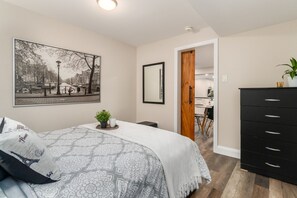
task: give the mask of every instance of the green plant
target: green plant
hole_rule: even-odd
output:
[[[99,112],[97,112],[95,117],[100,123],[103,122],[107,122],[111,116],[111,115],[108,111],[104,110],[103,110]]]
[[[285,75],[291,75],[289,76],[293,79],[296,75],[297,77],[297,63],[296,59],[292,57],[290,60],[291,64],[292,65],[288,64],[280,64],[276,66],[285,66],[291,68],[286,70],[285,70],[284,74],[282,76],[283,80]]]

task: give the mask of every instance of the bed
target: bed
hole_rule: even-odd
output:
[[[199,185],[202,181],[209,182],[211,179],[207,166],[198,148],[197,144],[187,138],[175,133],[147,126],[121,121],[117,121],[118,129],[109,131],[100,129],[96,129],[96,123],[78,126],[54,131],[38,133],[38,135],[45,143],[62,173],[61,177],[59,181],[46,184],[36,184],[28,183],[8,177],[0,182],[0,198],[5,197],[55,198],[72,197],[134,197],[149,198],[160,197],[164,198],[168,197],[173,198],[185,197],[192,191],[199,188]]]

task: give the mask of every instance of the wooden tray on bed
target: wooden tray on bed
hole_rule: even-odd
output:
[[[109,130],[114,130],[119,128],[119,125],[116,124],[115,127],[110,127],[109,123],[106,128],[101,128],[101,125],[100,124],[96,126],[96,129]]]

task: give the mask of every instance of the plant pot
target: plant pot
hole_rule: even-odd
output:
[[[292,79],[289,75],[287,79],[288,83],[288,86],[291,87],[297,87],[297,76],[296,76]]]
[[[107,126],[107,122],[100,122],[101,128],[106,128]]]

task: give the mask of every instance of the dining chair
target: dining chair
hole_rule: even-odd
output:
[[[204,117],[204,114],[201,114],[195,113],[195,118],[197,122],[198,126],[198,129],[201,133],[202,128],[202,124],[200,119]]]
[[[207,116],[208,121],[209,119],[209,123],[206,131],[206,136],[207,134],[209,138],[211,134],[210,135],[209,129],[212,125],[213,127],[214,113],[214,106],[212,106],[212,107],[208,109]]]

